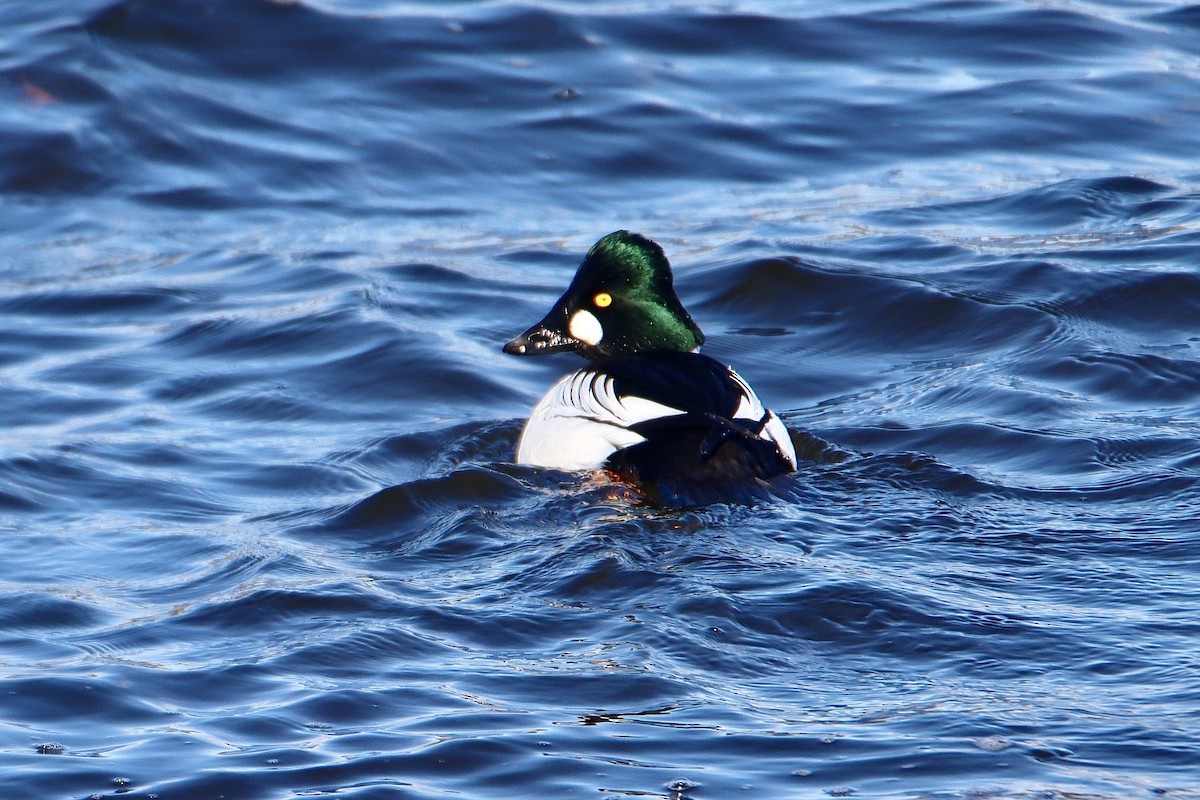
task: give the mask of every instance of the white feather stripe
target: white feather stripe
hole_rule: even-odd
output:
[[[753,390],[745,380],[730,368],[729,375],[741,389],[741,397],[738,407],[734,413],[733,418],[751,419],[756,421],[760,420],[767,411]]]
[[[535,409],[534,415],[582,417],[606,424],[629,427],[641,422],[663,416],[683,414],[682,410],[640,397],[632,396],[621,397],[617,395],[614,379],[609,375],[588,370],[581,370],[566,377],[553,386]]]
[[[629,396],[620,400],[623,419],[628,420],[627,425],[631,426],[641,422],[662,417],[685,414],[685,411],[650,400],[634,396]]]
[[[793,443],[787,429],[777,415],[767,410],[748,383],[730,368],[730,375],[742,390],[742,396],[733,416],[737,419],[745,419],[760,422],[766,416],[766,422],[759,434],[760,438],[774,442],[786,460],[790,462],[793,469],[798,465]]]
[[[786,428],[778,416],[769,411],[769,417],[761,435],[765,438],[774,442],[784,457],[791,465],[794,470],[797,466],[797,459],[793,442]]]

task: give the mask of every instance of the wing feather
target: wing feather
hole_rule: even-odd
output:
[[[691,458],[707,461],[709,448],[715,452],[727,440],[756,440],[771,446],[749,461],[758,464],[781,458],[794,470],[796,462],[793,444],[778,416],[767,410],[747,383],[730,368],[698,353],[672,353],[649,356],[625,356],[598,361],[558,381],[539,402],[527,423],[518,446],[517,462],[570,470],[597,468],[604,465],[614,453],[646,442],[639,452],[653,452],[658,445],[677,449],[681,440],[703,442],[702,450]],[[742,449],[756,450],[758,446],[743,442]],[[696,431],[682,437],[680,431]]]

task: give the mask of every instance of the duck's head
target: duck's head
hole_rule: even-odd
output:
[[[504,352],[516,355],[536,355],[575,350],[589,359],[641,353],[695,351],[706,339],[675,294],[669,262],[659,246],[645,237],[625,231],[618,231],[601,238],[587,253],[567,291],[540,322],[504,346]]]

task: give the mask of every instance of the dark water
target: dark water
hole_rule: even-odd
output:
[[[614,797],[1200,798],[1200,7],[1163,2],[558,3],[199,0],[0,4],[0,764],[4,798]],[[583,478],[512,465],[519,425],[538,395],[575,361],[508,359],[498,347],[546,311],[592,240],[622,226],[656,237],[674,258],[681,295],[711,339],[706,351],[736,365],[793,429],[805,457],[789,500],[675,510],[635,506]]]

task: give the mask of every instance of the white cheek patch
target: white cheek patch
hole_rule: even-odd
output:
[[[581,309],[572,314],[568,323],[568,331],[571,336],[589,345],[595,346],[602,340],[604,333],[602,325],[594,315],[588,311]]]

